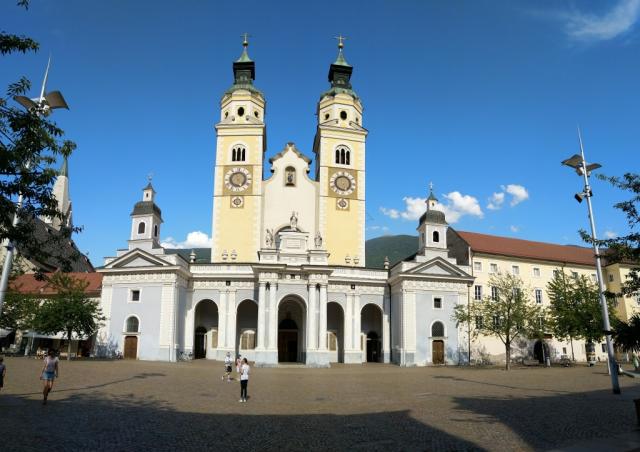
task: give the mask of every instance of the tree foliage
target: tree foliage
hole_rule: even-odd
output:
[[[65,333],[69,344],[68,360],[71,353],[71,339],[74,332],[78,336],[90,336],[96,333],[104,319],[97,300],[93,300],[87,297],[85,292],[88,282],[74,278],[68,274],[59,272],[50,277],[49,284],[56,290],[56,294],[43,302],[38,311],[35,321],[35,326],[38,331],[45,334],[56,334],[61,332]]]
[[[636,313],[627,322],[619,321],[615,323],[613,335],[616,346],[625,352],[640,352],[640,314]]]
[[[453,317],[458,324],[465,323],[469,324],[472,336],[485,335],[499,338],[505,347],[506,369],[510,370],[511,352],[511,346],[518,338],[525,338],[540,337],[545,321],[545,311],[532,302],[522,280],[516,275],[499,273],[490,278],[489,285],[496,290],[496,297],[486,296],[481,300],[471,300],[468,306],[460,305],[456,306]]]
[[[37,296],[21,293],[15,289],[7,292],[4,302],[2,312],[0,315],[0,328],[10,329],[14,331],[19,330],[26,330],[33,329],[36,315],[40,302]]]
[[[15,96],[28,94],[32,84],[24,77],[9,85],[4,95],[0,97],[0,242],[7,240],[13,243],[18,243],[22,252],[36,261],[45,261],[55,253],[58,244],[66,243],[75,229],[63,227],[60,234],[52,234],[41,237],[34,235],[34,219],[40,217],[63,218],[63,213],[59,211],[57,202],[52,193],[52,187],[57,175],[56,170],[52,167],[61,156],[69,156],[75,147],[75,143],[63,139],[64,133],[55,123],[34,111],[27,111],[14,102]],[[0,54],[5,55],[17,52],[25,53],[38,50],[38,44],[31,39],[2,31],[0,35]],[[80,256],[77,254],[70,257],[55,256],[63,270],[70,270],[72,260]],[[28,7],[28,1],[22,0],[17,2],[19,6]],[[17,206],[19,194],[23,197],[22,207]],[[16,214],[20,221],[16,224],[12,223]]]
[[[571,343],[573,360],[573,339],[583,339],[589,343],[600,342],[604,336],[602,313],[598,286],[583,275],[575,276],[569,275],[562,270],[556,270],[553,278],[548,284],[546,289],[550,299],[549,318],[549,325],[555,337],[564,340],[569,339]],[[610,321],[615,322],[616,316],[612,298],[607,299]]]

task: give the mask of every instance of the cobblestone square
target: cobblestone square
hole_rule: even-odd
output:
[[[59,377],[46,407],[41,404],[40,359],[6,358],[7,378],[0,396],[0,441],[2,450],[195,450],[511,450],[545,450],[633,431],[636,425],[633,399],[640,397],[637,381],[623,376],[621,380],[623,395],[613,396],[605,366],[561,368],[517,368],[509,372],[496,368],[462,368],[454,367],[400,368],[388,365],[337,365],[330,369],[313,369],[298,367],[252,368],[248,403],[239,403],[239,383],[221,381],[222,363],[203,360],[178,364],[136,361],[61,361]]]

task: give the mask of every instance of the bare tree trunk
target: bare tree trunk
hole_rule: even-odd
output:
[[[71,357],[71,339],[72,331],[68,331],[68,336],[67,334],[68,340],[68,347],[67,360],[70,361]]]
[[[511,354],[510,345],[510,341],[506,341],[508,342],[505,342],[506,362],[506,370],[509,371],[510,369]]]
[[[570,336],[570,340],[572,355],[572,361],[575,361],[574,349],[573,344],[573,340],[572,336]]]

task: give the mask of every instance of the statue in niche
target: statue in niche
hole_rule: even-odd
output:
[[[290,228],[294,230],[297,230],[298,219],[298,215],[297,212],[293,211],[290,218]]]
[[[287,167],[285,171],[285,185],[288,186],[295,186],[296,181],[295,180],[295,168],[291,167]]]
[[[321,235],[319,231],[318,231],[315,237],[315,246],[318,250],[319,249],[322,247],[322,242],[323,240]]]
[[[273,241],[274,239],[273,234],[273,230],[270,229],[266,229],[265,240],[265,244],[267,248],[272,248],[273,246]]]

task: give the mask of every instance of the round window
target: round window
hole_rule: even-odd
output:
[[[255,111],[254,114],[256,118],[259,118],[259,114],[258,111]]]
[[[346,120],[347,119],[347,115],[346,111],[341,111],[340,113],[340,117],[342,120]]]
[[[242,117],[243,116],[244,116],[245,111],[243,107],[239,107],[237,111],[238,116]]]
[[[224,118],[226,119],[227,118],[229,113],[228,112],[228,111],[224,113]]]
[[[325,120],[328,120],[330,116],[329,113],[326,113],[324,117]]]

